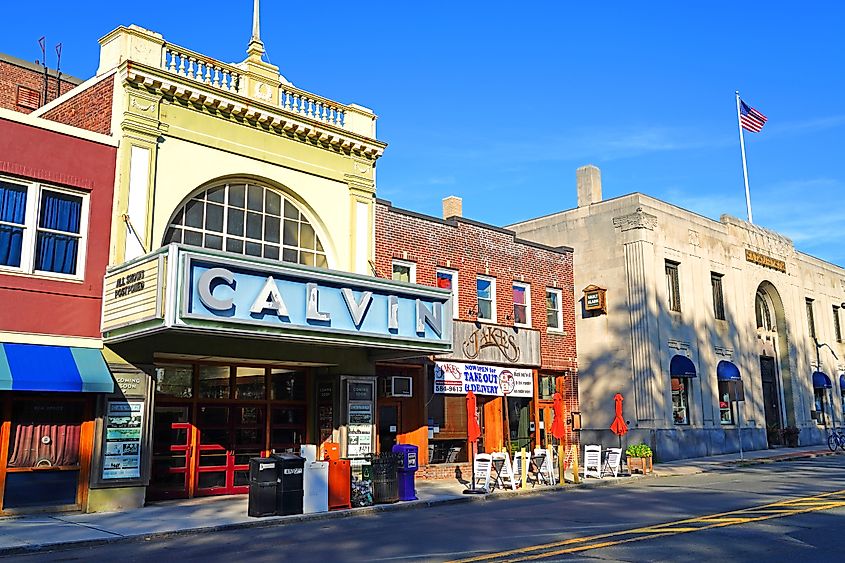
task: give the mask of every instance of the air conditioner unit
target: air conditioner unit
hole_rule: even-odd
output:
[[[404,397],[402,398],[412,397],[412,378],[407,376],[391,376],[385,379],[385,396],[392,397]]]

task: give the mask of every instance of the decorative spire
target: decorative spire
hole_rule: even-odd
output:
[[[260,59],[265,52],[264,45],[260,38],[260,0],[254,0],[253,17],[252,34],[247,51],[248,55],[252,56],[256,56]]]

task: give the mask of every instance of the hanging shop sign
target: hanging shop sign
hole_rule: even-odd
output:
[[[434,373],[434,392],[446,394],[465,394],[472,390],[476,395],[522,397],[533,397],[533,370],[498,366],[449,362],[436,362]]]
[[[477,323],[457,320],[453,324],[453,353],[446,355],[440,355],[442,359],[463,362],[482,362],[496,364],[518,364],[522,366],[540,366],[540,334],[538,330],[501,325],[483,324],[480,327]]]
[[[207,321],[227,325],[231,330],[268,333],[349,344],[403,346],[430,350],[451,349],[451,320],[442,313],[451,309],[449,292],[433,288],[411,288],[383,280],[374,280],[359,276],[290,265],[258,263],[233,258],[204,256],[187,251],[180,282],[182,295],[179,321],[185,325],[198,326]]]
[[[582,290],[584,297],[584,310],[593,312],[596,311],[603,313],[607,313],[606,296],[606,289],[592,284]]]
[[[103,455],[102,479],[126,479],[141,478],[141,453],[144,401],[109,400],[107,404],[105,427],[105,437]]]

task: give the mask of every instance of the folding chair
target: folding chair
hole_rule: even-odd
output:
[[[476,455],[474,462],[474,467],[475,481],[472,488],[477,488],[477,484],[482,484],[482,488],[489,493],[490,489],[490,480],[492,468],[492,459],[490,454],[482,453]]]
[[[607,448],[606,453],[605,460],[601,470],[601,476],[608,474],[618,477],[621,467],[621,456],[622,452],[621,448]]]
[[[491,460],[498,468],[498,462],[501,462],[501,467],[497,473],[495,485],[504,488],[508,486],[513,490],[516,490],[516,482],[514,477],[513,468],[509,454],[505,452],[496,452],[491,454]]]
[[[601,479],[601,445],[585,445],[584,466],[584,474],[585,478],[592,476]]]
[[[512,470],[515,480],[521,483],[523,466],[526,468],[526,483],[531,481],[533,487],[538,481],[536,473],[531,471],[531,457],[529,452],[518,451],[514,453],[513,462],[513,470]],[[533,474],[533,481],[532,478],[532,472]]]

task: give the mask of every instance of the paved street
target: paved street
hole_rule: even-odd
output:
[[[270,527],[112,543],[108,545],[17,556],[8,560],[32,561],[155,560],[206,561],[271,561],[291,558],[296,561],[525,561],[529,560],[694,561],[713,559],[736,561],[835,561],[842,560],[840,535],[845,509],[845,455],[799,461],[774,463],[714,471],[704,474],[643,480],[624,485],[588,490],[584,489],[515,498]]]

